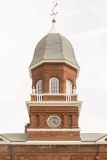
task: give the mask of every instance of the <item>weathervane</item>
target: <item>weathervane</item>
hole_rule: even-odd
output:
[[[55,13],[54,11],[55,7],[59,4],[54,2],[53,3],[53,8],[51,16],[53,16],[53,20],[57,13],[58,15],[58,12]]]

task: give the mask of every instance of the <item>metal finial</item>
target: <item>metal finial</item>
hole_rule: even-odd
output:
[[[58,15],[58,12],[55,13],[54,8],[55,10],[55,7],[59,4],[54,2],[53,3],[53,8],[51,16],[53,16],[53,21],[51,22],[56,22],[55,17],[57,13]]]

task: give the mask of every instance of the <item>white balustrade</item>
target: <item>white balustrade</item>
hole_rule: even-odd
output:
[[[71,95],[66,95],[66,101],[71,101]]]
[[[57,96],[55,95],[60,96],[65,96],[65,101],[72,101],[72,96],[76,96],[76,94],[62,94],[64,93],[60,94],[36,94],[34,90],[32,94],[30,95],[32,96],[36,96],[36,101],[43,101],[43,96],[51,96],[49,95],[53,96]],[[74,91],[74,93],[75,93],[75,92]]]
[[[39,94],[37,96],[37,101],[42,101],[42,96],[43,95]]]

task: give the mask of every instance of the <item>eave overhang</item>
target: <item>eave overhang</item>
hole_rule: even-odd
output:
[[[97,142],[88,142],[74,141],[27,141],[25,142],[0,142],[0,145],[4,145],[2,144],[7,145],[36,145],[34,146],[39,145],[107,145],[107,141],[105,142],[99,142],[101,143]]]
[[[28,113],[29,115],[30,107],[33,106],[66,106],[64,107],[69,106],[78,106],[78,111],[80,114],[82,103],[82,101],[27,101],[25,102],[27,107]]]

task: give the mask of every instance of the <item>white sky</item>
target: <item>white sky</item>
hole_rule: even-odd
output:
[[[25,102],[30,100],[31,86],[31,80],[29,76],[28,66],[29,66],[33,57],[34,50],[39,40],[45,36],[50,31],[52,23],[52,17],[50,16],[53,4],[53,0],[0,0],[0,68],[0,133],[24,133],[24,128],[25,122],[29,123],[29,120],[26,107]],[[107,133],[107,124],[106,126],[107,118],[107,84],[106,86],[107,78],[107,0],[58,0],[58,5],[56,9],[59,13],[56,18],[57,21],[56,26],[58,31],[70,41],[73,46],[75,52],[76,58],[80,66],[80,73],[79,77],[77,81],[77,86],[78,100],[83,101],[79,124],[82,132],[94,132]]]

